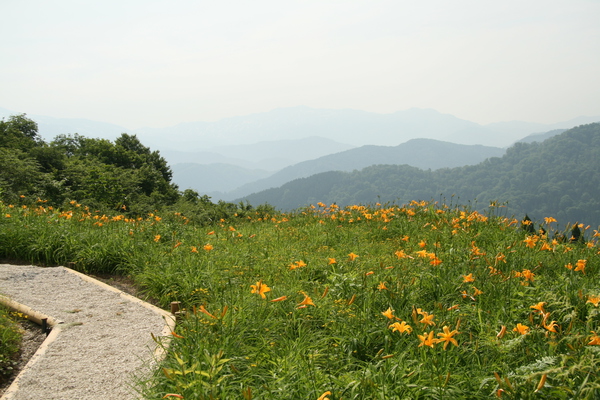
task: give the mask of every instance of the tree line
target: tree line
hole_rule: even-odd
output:
[[[212,203],[207,195],[202,196],[189,188],[181,192],[172,180],[172,171],[166,161],[159,153],[143,145],[136,136],[124,133],[113,142],[106,139],[89,138],[78,134],[65,134],[56,136],[52,141],[46,142],[39,136],[37,123],[21,113],[0,121],[0,199],[7,204],[38,201],[48,205],[58,207],[73,201],[98,211],[119,211],[134,215],[139,215],[166,208],[188,213],[191,217],[201,220],[210,220],[249,211],[252,207],[248,205],[222,202]]]

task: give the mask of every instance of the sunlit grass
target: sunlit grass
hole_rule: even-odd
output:
[[[152,297],[165,306],[179,300],[186,311],[172,339],[168,357],[147,387],[146,398],[162,398],[169,394],[192,398],[298,399],[431,398],[595,398],[600,395],[599,356],[600,333],[597,232],[582,225],[586,243],[555,239],[557,222],[550,218],[542,222],[545,232],[521,230],[521,221],[499,216],[493,206],[486,215],[467,209],[423,202],[413,202],[402,207],[392,204],[341,208],[320,204],[294,213],[267,215],[247,212],[207,225],[195,225],[184,214],[149,215],[131,220],[119,215],[103,216],[74,204],[72,210],[51,210],[40,206],[1,206],[0,250],[3,256],[35,263],[58,264],[72,262],[76,268],[89,273],[117,272],[129,275]]]

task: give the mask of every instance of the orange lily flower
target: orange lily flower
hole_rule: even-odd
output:
[[[527,326],[520,323],[518,323],[516,327],[512,330],[522,335],[527,334],[530,328]]]
[[[380,313],[389,319],[394,319],[393,311],[390,306],[386,311]]]
[[[257,282],[256,283],[255,285],[251,285],[251,293],[256,293],[260,295],[263,299],[267,299],[265,293],[271,291],[271,290],[267,285],[262,283],[262,280]]]
[[[436,340],[439,342],[444,342],[443,348],[445,351],[449,343],[451,343],[456,346],[458,346],[458,342],[452,337],[455,335],[460,333],[456,330],[450,331],[450,330],[447,326],[443,326],[443,333],[439,333],[436,335],[440,337],[441,338]]]
[[[585,304],[589,303],[593,304],[596,307],[598,307],[600,303],[600,296],[590,295],[588,295],[588,299]]]
[[[585,276],[585,269],[587,261],[588,260],[582,259],[581,259],[577,261],[574,271],[581,271]]]
[[[419,338],[421,342],[418,347],[424,346],[428,346],[432,348],[434,347],[435,343],[437,343],[437,339],[434,338],[434,332],[432,331],[427,334],[427,333],[422,334],[424,335],[418,335],[418,339]]]
[[[406,321],[402,321],[400,322],[396,322],[390,325],[389,328],[390,330],[391,328],[393,332],[405,333],[410,334],[412,331],[412,327],[405,322]]]
[[[423,317],[419,322],[424,324],[425,325],[435,325],[435,322],[433,322],[434,315],[433,314],[429,314],[426,312],[421,312],[421,314]]]
[[[544,306],[547,303],[543,302],[540,302],[535,305],[529,307],[541,313],[545,313]]]
[[[590,337],[590,343],[589,341],[588,345],[600,345],[600,336],[597,335],[595,331],[590,331],[594,334]]]
[[[330,399],[326,396],[333,394],[329,391],[327,391],[323,393],[317,400],[328,400]]]
[[[309,305],[311,305],[315,306],[314,302],[312,300],[306,293],[302,292],[301,292],[305,297],[302,302],[301,301],[298,305],[298,308],[304,308]]]

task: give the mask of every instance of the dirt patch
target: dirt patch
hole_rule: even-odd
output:
[[[20,320],[18,323],[23,332],[22,339],[18,356],[17,363],[14,367],[13,372],[9,378],[0,382],[0,397],[10,385],[14,379],[24,367],[32,356],[34,355],[41,343],[45,340],[46,336],[42,331],[41,327],[31,321],[25,320]]]

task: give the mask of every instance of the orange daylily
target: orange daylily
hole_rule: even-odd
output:
[[[444,342],[443,348],[445,351],[449,343],[451,343],[456,346],[458,346],[458,342],[452,337],[455,335],[460,333],[456,330],[450,331],[450,330],[447,326],[443,326],[443,333],[438,333],[437,335],[441,338],[437,339],[437,342]]]
[[[390,324],[389,329],[392,329],[393,332],[399,332],[400,334],[405,333],[410,334],[412,331],[412,327],[405,322],[406,321],[400,321],[402,322],[397,322]]]
[[[532,271],[528,269],[525,269],[517,276],[525,278],[526,281],[533,281],[535,276],[535,275]]]
[[[431,259],[430,264],[434,266],[437,266],[442,263],[442,260],[440,259],[436,256],[435,257]]]
[[[406,258],[408,257],[403,250],[399,250],[394,253],[397,257],[399,259]]]
[[[271,291],[271,290],[267,285],[262,283],[262,280],[257,282],[256,283],[255,285],[251,285],[251,293],[256,293],[260,295],[263,299],[267,299],[265,293]]]
[[[600,336],[597,335],[595,331],[590,331],[594,334],[590,337],[590,343],[589,341],[588,345],[600,345]]]
[[[328,400],[330,399],[326,396],[333,394],[329,391],[327,391],[323,393],[317,400]]]
[[[418,335],[418,339],[419,338],[421,342],[418,347],[424,346],[428,346],[432,348],[434,347],[435,343],[437,343],[437,339],[434,338],[434,331],[432,331],[428,333],[424,333],[423,335]]]
[[[540,302],[535,305],[529,307],[543,314],[544,312],[545,314],[544,305],[547,303],[543,302]]]
[[[433,314],[429,314],[426,312],[422,312],[420,313],[423,317],[419,322],[424,324],[425,325],[435,325],[435,322],[433,322],[434,315]]]
[[[421,250],[414,252],[419,256],[417,257],[423,258],[427,258],[428,256],[428,254],[427,250]]]
[[[214,319],[216,319],[218,318],[206,310],[204,306],[202,305],[201,304],[197,310],[208,316]]]
[[[291,265],[290,263],[290,270],[292,270],[303,267],[307,265],[304,261],[300,260],[295,262],[294,261]]]
[[[472,273],[471,273],[467,275],[463,275],[463,282],[466,283],[474,282],[475,280]]]
[[[587,261],[588,260],[582,259],[581,259],[577,261],[574,271],[581,271],[585,276],[585,269]]]
[[[514,329],[512,330],[522,335],[527,334],[530,328],[527,326],[520,323],[518,323]]]
[[[593,304],[596,307],[598,307],[600,303],[600,296],[590,295],[588,295],[588,299],[585,304],[589,303]]]
[[[308,305],[312,305],[315,306],[314,302],[312,300],[306,293],[302,292],[301,292],[305,297],[303,300],[303,301],[298,304],[298,308],[304,308],[308,306]]]
[[[534,248],[536,244],[536,237],[527,236],[523,241],[525,244],[526,242],[526,247],[530,248]]]
[[[393,311],[390,306],[386,311],[380,313],[389,319],[394,319]]]
[[[554,333],[558,333],[557,332],[556,328],[558,328],[558,326],[555,320],[552,321],[548,324],[546,324],[546,318],[545,318],[542,324],[543,324],[543,327],[549,331]],[[546,314],[549,315],[549,314],[550,313]]]

